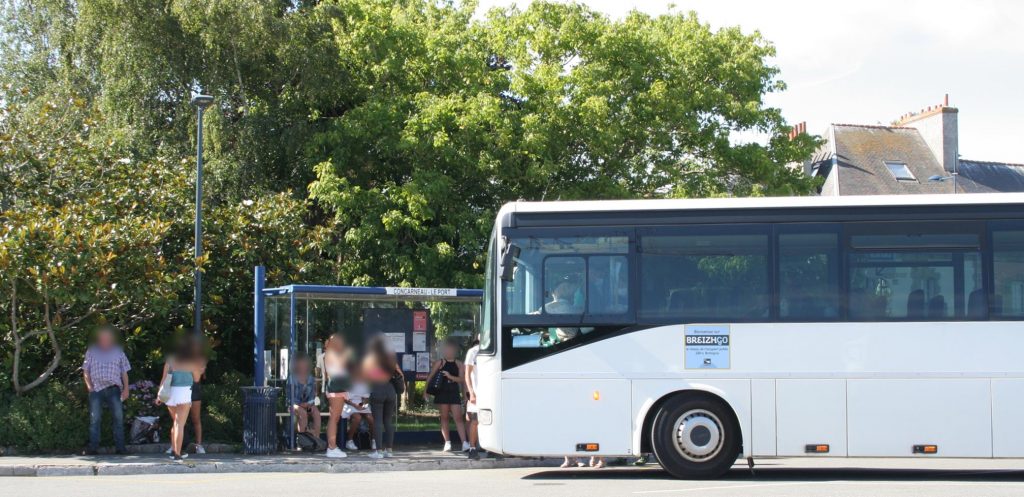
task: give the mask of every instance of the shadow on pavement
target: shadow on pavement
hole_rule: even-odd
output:
[[[746,468],[735,467],[717,481],[791,482],[862,481],[945,481],[968,482],[1024,482],[1024,470],[1001,469],[997,470],[910,469],[850,468],[814,468],[774,467],[767,465],[759,465],[753,474]],[[559,480],[599,480],[644,479],[673,480],[672,476],[656,465],[641,468],[615,467],[598,470],[586,468],[578,469],[571,468],[540,471],[524,476],[523,480],[532,480],[553,482]]]

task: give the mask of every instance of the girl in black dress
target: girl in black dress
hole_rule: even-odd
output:
[[[440,413],[441,434],[445,442],[443,451],[448,452],[452,450],[449,427],[449,417],[453,417],[459,437],[462,442],[463,452],[468,451],[470,447],[466,438],[465,425],[462,407],[461,390],[464,379],[464,364],[457,359],[459,348],[454,340],[447,339],[442,346],[442,358],[435,362],[428,377],[428,381],[432,381],[437,374],[441,375],[441,383],[439,392],[434,396],[434,404],[438,406]],[[429,400],[427,394],[424,394],[424,398]]]

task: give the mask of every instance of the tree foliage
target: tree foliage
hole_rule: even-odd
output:
[[[205,328],[218,345],[218,363],[229,369],[249,367],[252,265],[266,263],[272,281],[387,285],[478,286],[485,240],[500,204],[513,200],[806,194],[815,186],[788,164],[804,159],[816,142],[804,134],[793,140],[779,110],[765,105],[763,96],[784,87],[769,59],[775,48],[759,34],[711,27],[689,12],[652,16],[636,12],[615,20],[578,4],[538,1],[525,8],[499,8],[478,16],[476,3],[423,0],[0,0],[0,100],[3,104],[2,254],[0,306],[16,319],[4,319],[5,348],[38,358],[23,366],[37,379],[59,367],[59,343],[77,359],[83,345],[82,330],[102,319],[129,331],[129,345],[152,358],[162,336],[189,324],[191,268],[197,261],[206,273]],[[212,94],[217,102],[206,114],[206,259],[191,260],[191,205],[195,112],[187,100],[197,90]]]
[[[482,22],[471,20],[472,8],[411,2],[338,2],[346,17],[331,24],[336,40],[352,49],[341,52],[357,90],[348,112],[330,119],[315,137],[326,158],[316,166],[317,179],[310,187],[312,197],[333,216],[334,237],[329,248],[338,258],[338,280],[363,284],[478,285],[482,250],[496,208],[505,201],[676,196],[807,194],[813,185],[799,171],[785,166],[806,156],[815,141],[806,135],[791,141],[779,110],[764,106],[763,95],[782,88],[776,69],[765,62],[775,49],[757,34],[746,35],[735,27],[715,31],[691,14],[651,16],[634,12],[622,20],[611,20],[581,5],[538,2],[525,9],[493,9]],[[765,134],[766,144],[737,142],[737,133]]]
[[[185,189],[184,176],[159,161],[138,163],[127,157],[119,157],[89,141],[88,130],[96,124],[77,98],[66,102],[43,102],[37,106],[8,105],[0,116],[0,155],[4,208],[0,214],[0,283],[5,297],[0,305],[8,318],[7,329],[12,345],[12,384],[19,393],[41,384],[59,365],[66,346],[80,356],[85,340],[81,325],[109,321],[129,330],[154,317],[166,315],[174,307],[185,280],[174,228],[175,215],[186,205],[183,196],[174,193]],[[23,352],[41,347],[43,341],[50,351],[47,365],[24,382],[21,377]]]

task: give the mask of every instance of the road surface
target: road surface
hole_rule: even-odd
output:
[[[430,471],[350,474],[294,474],[290,473],[198,474],[133,476],[42,477],[0,478],[2,495],[19,496],[45,495],[85,497],[206,495],[220,497],[410,496],[421,497],[487,496],[492,497],[517,496],[540,497],[571,496],[599,497],[624,496],[662,496],[751,497],[830,495],[835,496],[1024,496],[1023,460],[948,460],[780,459],[760,461],[753,476],[744,466],[737,465],[724,479],[709,481],[682,481],[673,479],[653,465],[642,468],[616,467],[601,469],[517,469]]]

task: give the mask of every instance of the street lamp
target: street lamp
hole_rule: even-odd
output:
[[[957,193],[956,183],[956,179],[958,174],[955,172],[947,176],[933,175],[927,179],[931,182],[943,182],[947,181],[952,180],[953,194]]]
[[[202,255],[202,226],[201,222],[203,155],[203,116],[205,109],[213,103],[213,96],[198,94],[191,99],[191,104],[197,108],[197,169],[195,193],[194,250],[194,328],[193,332],[197,337],[202,335],[201,297],[202,289],[201,272],[199,268],[199,259]]]

